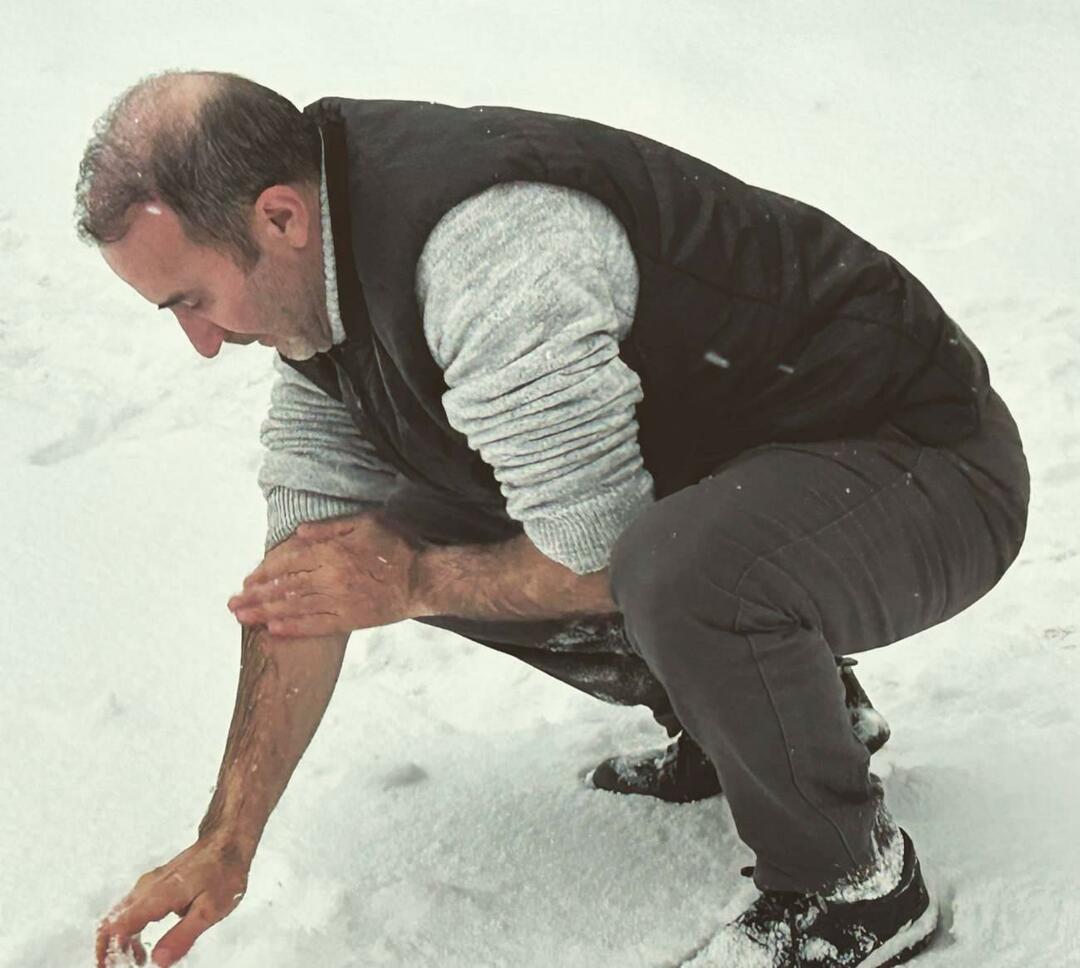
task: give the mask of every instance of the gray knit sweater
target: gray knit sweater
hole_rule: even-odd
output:
[[[622,225],[602,203],[587,194],[542,183],[516,182],[496,186],[459,204],[444,216],[428,238],[417,266],[416,287],[427,343],[447,382],[443,403],[449,421],[493,469],[511,514],[542,553],[580,574],[605,568],[614,542],[628,523],[652,500],[652,479],[642,465],[633,406],[642,398],[639,379],[618,357],[618,345],[631,327],[638,290],[637,268]],[[301,522],[355,513],[384,501],[400,481],[356,429],[345,407],[276,359],[277,377],[261,438],[266,450],[258,481],[268,502],[268,547],[284,539]],[[330,224],[323,183],[323,232],[328,303],[335,343],[345,338],[337,307]]]

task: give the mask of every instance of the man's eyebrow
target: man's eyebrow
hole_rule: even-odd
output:
[[[188,293],[181,292],[171,295],[162,303],[157,305],[158,310],[167,309],[189,297]]]

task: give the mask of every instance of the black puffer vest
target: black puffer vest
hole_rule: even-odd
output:
[[[453,206],[497,183],[518,180],[548,182],[588,192],[610,208],[626,230],[639,270],[639,295],[633,327],[619,354],[641,378],[644,398],[637,411],[640,445],[659,497],[686,486],[741,450],[766,441],[804,441],[860,433],[889,418],[923,443],[958,442],[978,428],[989,385],[985,359],[921,284],[899,264],[817,209],[772,192],[749,186],[693,157],[637,135],[579,119],[501,107],[455,108],[436,104],[327,98],[305,108],[323,131],[341,313],[347,342],[304,363],[287,362],[350,407],[363,434],[405,475],[465,498],[489,501],[499,495],[491,470],[448,423],[440,400],[447,387],[426,343],[415,293],[415,268],[430,231]]]

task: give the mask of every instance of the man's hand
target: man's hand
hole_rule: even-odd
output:
[[[543,555],[524,534],[502,543],[474,546],[416,546],[371,511],[355,517],[299,526],[297,533],[268,553],[261,566],[245,579],[243,592],[229,600],[229,607],[243,624],[266,625],[272,635],[291,636],[339,633],[433,615],[450,615],[478,619],[529,619],[612,613],[618,609],[611,597],[607,570],[580,575]]]
[[[100,924],[96,941],[97,968],[105,968],[112,954],[130,954],[140,966],[146,964],[146,952],[138,934],[149,924],[176,912],[182,919],[159,940],[153,951],[152,961],[155,966],[170,966],[186,955],[198,937],[236,908],[245,893],[251,859],[246,852],[211,837],[200,840],[165,865],[143,875],[128,895]]]
[[[244,590],[227,603],[239,621],[245,624],[265,624],[271,634],[284,636],[325,635],[384,625],[426,614],[416,595],[415,564],[419,550],[370,512],[353,517],[301,525],[293,536],[267,554],[262,564],[244,580]]]

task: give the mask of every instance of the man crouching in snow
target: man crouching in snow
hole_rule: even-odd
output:
[[[892,821],[868,761],[885,736],[843,657],[893,643],[954,616],[992,589],[1019,552],[1027,521],[1028,473],[1017,429],[977,349],[910,272],[819,210],[743,182],[670,147],[589,121],[504,108],[325,98],[300,111],[271,90],[230,74],[157,75],[127,92],[101,120],[79,170],[78,226],[120,278],[176,319],[199,354],[213,358],[224,343],[259,343],[279,351],[260,482],[268,501],[268,553],[229,605],[244,628],[238,697],[216,789],[194,846],[142,878],[99,928],[98,965],[118,951],[146,962],[139,931],[173,911],[182,917],[154,948],[154,964],[172,965],[240,902],[262,830],[330,700],[350,631],[413,618],[453,630],[610,701],[648,704],[674,741],[662,754],[605,761],[591,775],[596,788],[687,801],[724,792],[740,837],[755,852],[758,899],[700,953],[698,964],[882,966],[904,962],[928,944],[938,921],[909,836]]]

